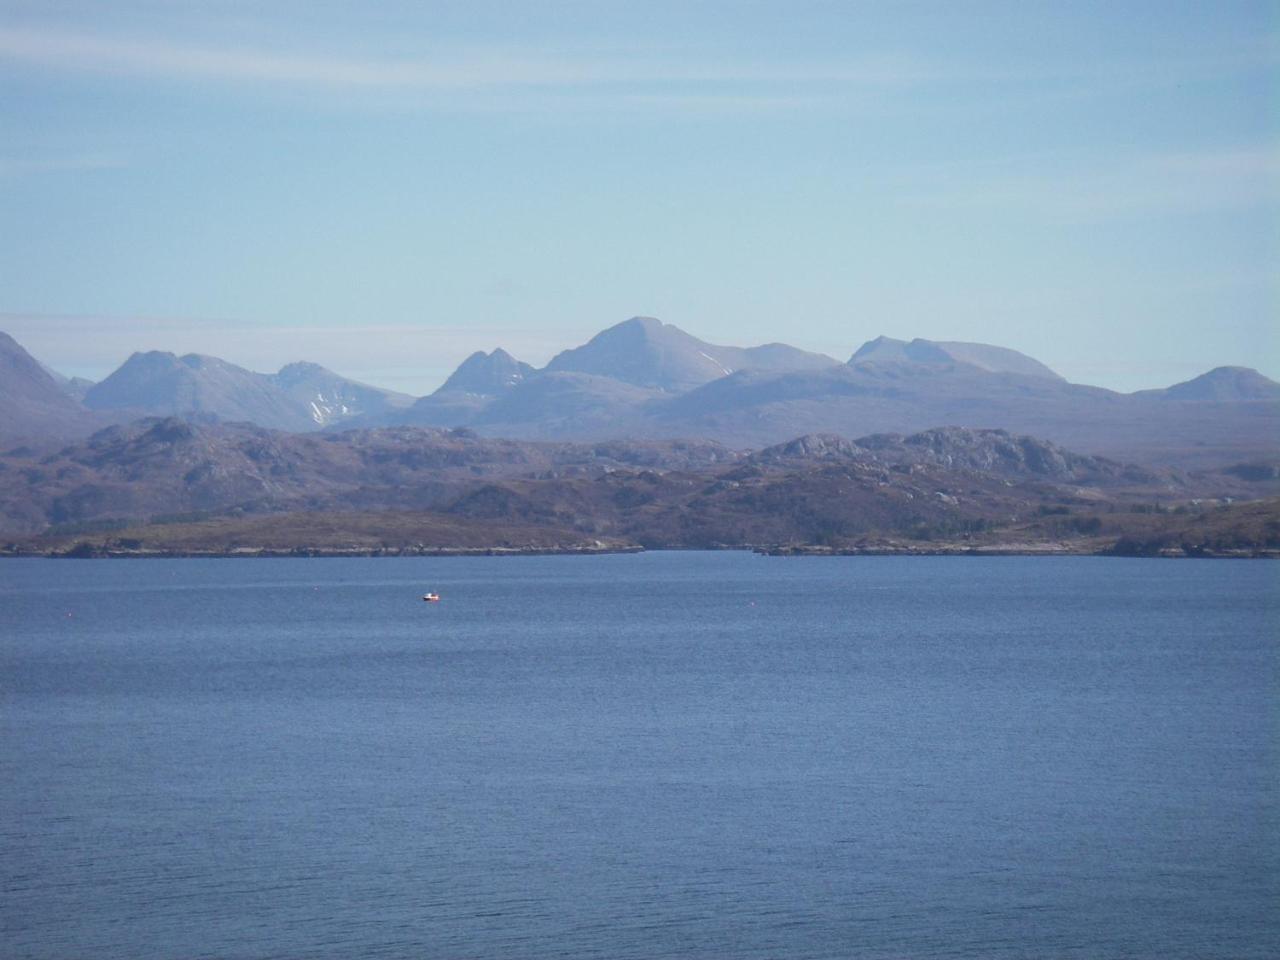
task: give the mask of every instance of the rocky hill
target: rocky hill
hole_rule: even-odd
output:
[[[695,469],[737,458],[715,443],[674,441],[652,443],[544,444],[481,439],[467,432],[402,427],[331,434],[296,434],[243,424],[196,423],[175,417],[143,420],[109,428],[49,455],[23,448],[0,456],[0,531],[37,532],[51,525],[131,521],[193,514],[270,513],[301,509],[384,509],[435,506],[452,491],[483,478],[518,476],[551,479],[623,469]]]
[[[552,541],[571,531],[579,540],[658,547],[750,546],[796,544],[849,546],[872,536],[927,542],[992,536],[1014,529],[1019,537],[1100,535],[1123,514],[1235,497],[1254,499],[1280,493],[1278,479],[1154,472],[1064,450],[1050,443],[1001,431],[941,429],[905,436],[874,435],[854,441],[832,436],[807,436],[758,452],[733,451],[710,442],[536,443],[486,439],[467,432],[404,427],[330,434],[290,434],[246,425],[196,424],[174,417],[109,428],[50,455],[19,450],[0,457],[0,528],[9,538],[44,537],[48,544],[148,525],[161,542],[177,527],[197,523],[249,537],[256,520],[286,515],[314,515],[313,538],[297,546],[315,546],[321,531],[333,531],[332,517],[412,512],[442,519],[442,529],[468,525],[467,543],[475,545],[507,528],[541,528]],[[351,518],[350,523],[367,533],[378,523]],[[271,530],[299,529],[302,519]]]
[[[854,461],[902,466],[931,466],[951,470],[962,470],[1021,480],[1045,480],[1066,484],[1095,485],[1174,486],[1186,482],[1172,470],[1159,472],[1098,457],[1076,454],[1049,442],[996,429],[983,430],[949,427],[927,430],[913,435],[875,434],[853,442],[834,435],[809,435],[763,450],[749,459],[765,463]]]

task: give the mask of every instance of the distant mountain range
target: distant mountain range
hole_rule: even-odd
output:
[[[1167,389],[1126,394],[1069,383],[1042,363],[1008,348],[972,343],[878,338],[858,347],[847,363],[778,343],[748,348],[713,345],[653,318],[632,318],[559,355],[540,371],[501,350],[474,354],[432,395],[417,399],[353,381],[311,363],[293,363],[274,374],[258,374],[210,356],[136,353],[105,380],[95,385],[55,378],[8,336],[0,335],[0,438],[5,444],[84,436],[105,424],[146,416],[178,416],[199,422],[242,422],[293,432],[398,426],[465,427],[483,436],[571,441],[691,438],[711,440],[734,448],[761,448],[805,434],[909,434],[944,425],[1011,431],[1041,437],[1080,451],[1144,463],[1202,467],[1275,458],[1280,441],[1280,385],[1248,367],[1223,367]]]
[[[466,426],[484,435],[531,439],[584,440],[611,437],[654,438],[691,437],[712,439],[730,446],[759,448],[807,433],[831,433],[849,437],[882,432],[910,433],[941,425],[1010,429],[1119,459],[1197,467],[1275,456],[1280,440],[1280,385],[1250,369],[1224,367],[1167,389],[1128,394],[1070,383],[1041,362],[1010,349],[982,344],[877,338],[856,349],[847,363],[780,344],[744,349],[709,344],[651,318],[635,318],[606,330],[581,347],[558,354],[541,372],[525,367],[516,375],[489,378],[481,390],[450,382],[391,419],[393,423],[447,427]],[[516,362],[502,353],[503,370]]]

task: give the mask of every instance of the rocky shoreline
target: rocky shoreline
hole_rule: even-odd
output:
[[[306,546],[288,547],[249,546],[172,549],[81,541],[69,546],[10,546],[0,549],[0,557],[62,559],[166,559],[451,557],[538,556],[552,555],[585,556],[646,552],[645,546],[632,543],[611,543],[511,546]],[[718,545],[711,547],[661,547],[656,549],[708,549],[749,551],[766,557],[924,556],[990,557],[999,556],[1040,557],[1083,556],[1182,559],[1280,559],[1280,550],[1249,548],[1228,549],[1185,546],[1146,550],[1126,548],[1113,541],[1058,541],[1039,542],[945,543],[887,541],[836,547],[816,544]]]
[[[1247,548],[1231,549],[1213,549],[1201,547],[1165,547],[1151,551],[1118,549],[1118,544],[1103,545],[1063,542],[971,545],[958,543],[938,544],[910,543],[883,544],[834,548],[820,545],[783,545],[753,548],[755,553],[770,556],[947,556],[968,557],[991,556],[1082,556],[1181,559],[1280,559],[1280,550]]]

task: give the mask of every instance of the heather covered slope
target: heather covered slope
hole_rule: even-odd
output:
[[[42,459],[19,454],[0,458],[0,526],[9,536],[104,537],[123,527],[213,524],[208,534],[250,536],[256,521],[287,514],[317,518],[268,524],[275,550],[282,530],[310,530],[294,546],[318,547],[338,536],[335,515],[353,530],[387,529],[372,515],[414,513],[429,528],[468,529],[465,544],[512,544],[499,535],[504,528],[541,528],[556,542],[634,544],[652,547],[755,546],[785,544],[853,545],[867,538],[904,538],[914,541],[992,539],[1000,530],[1021,529],[1020,537],[1099,535],[1113,525],[1106,515],[1159,505],[1191,504],[1222,496],[1255,499],[1280,492],[1280,480],[1251,481],[1232,474],[1193,475],[1148,470],[1075,453],[1025,435],[946,428],[908,436],[876,435],[856,440],[810,435],[758,452],[735,452],[713,443],[664,442],[536,443],[485,439],[463,432],[402,428],[300,436],[243,425],[195,425],[172,417],[112,428]],[[180,535],[189,547],[199,536],[192,528]],[[531,547],[540,540],[522,535],[520,542]],[[1026,529],[1027,517],[1043,520]]]
[[[789,516],[767,527],[745,524],[740,512],[709,516],[694,524],[680,523],[685,513],[640,515],[627,532],[608,533],[552,516],[513,521],[498,511],[489,519],[438,511],[310,512],[198,519],[0,541],[0,554],[79,557],[196,556],[353,556],[539,553],[591,553],[651,548],[734,548],[785,554],[1095,555],[1157,557],[1280,558],[1280,499],[1155,511],[1137,504],[1126,508],[1038,503],[1029,515],[989,521],[951,513],[931,522],[920,515],[910,527],[895,526],[895,514],[839,517],[820,502],[833,491],[822,486],[815,484],[800,490],[782,483],[744,494],[739,507],[752,510],[800,492],[804,497]]]
[[[0,531],[36,532],[51,524],[78,524],[196,514],[269,513],[300,509],[387,509],[434,506],[455,488],[486,478],[518,475],[552,477],[630,468],[695,468],[732,459],[734,455],[717,444],[677,441],[653,443],[543,444],[481,439],[459,433],[408,427],[330,434],[295,434],[242,424],[194,424],[179,418],[162,418],[110,428],[48,456],[20,451],[0,456]]]

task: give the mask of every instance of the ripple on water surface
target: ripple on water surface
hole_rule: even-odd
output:
[[[0,882],[4,956],[261,957],[1275,957],[1280,933],[1275,739],[1278,609],[1271,564],[1059,558],[786,558],[686,553],[602,557],[102,562],[0,561]]]

